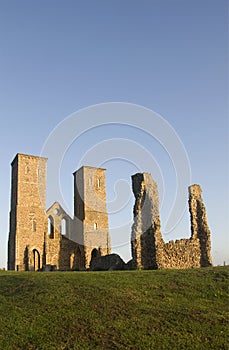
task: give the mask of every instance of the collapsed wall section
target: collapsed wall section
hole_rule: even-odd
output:
[[[211,258],[210,231],[207,222],[206,210],[201,197],[202,190],[199,185],[193,185],[189,187],[189,206],[191,221],[191,230],[192,234],[190,239],[182,239],[165,243],[161,235],[158,192],[156,183],[148,173],[138,173],[132,176],[132,187],[135,198],[134,213],[134,222],[132,227],[131,242],[132,255],[133,263],[133,267],[137,269],[168,269],[172,268],[177,269],[193,268],[211,266],[212,262]]]
[[[200,267],[200,246],[198,238],[194,240],[192,239],[181,239],[174,241],[170,241],[164,244],[164,248],[163,253],[160,257],[160,263],[158,264],[160,268],[167,269],[177,269],[196,268]]]

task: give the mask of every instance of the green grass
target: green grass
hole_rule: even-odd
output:
[[[228,349],[228,267],[215,267],[192,270],[100,272],[56,272],[50,273],[0,272],[0,349],[45,349],[49,350],[70,349],[107,349],[167,349]]]

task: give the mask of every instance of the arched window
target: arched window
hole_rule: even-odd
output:
[[[48,233],[50,238],[54,238],[54,221],[52,216],[49,216],[48,219]]]
[[[67,231],[68,227],[66,218],[63,218],[61,222],[61,231],[62,235],[66,235],[67,233]]]
[[[97,230],[98,226],[98,224],[96,223],[94,223],[94,230]]]
[[[29,166],[27,164],[25,167],[25,174],[28,174],[29,172]]]
[[[101,184],[101,179],[99,178],[97,178],[97,187],[100,188]]]
[[[35,232],[36,232],[36,222],[34,219],[32,222],[32,231]]]

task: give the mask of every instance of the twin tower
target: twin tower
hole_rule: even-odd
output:
[[[74,178],[74,217],[72,218],[68,215],[58,202],[54,202],[50,208],[46,211],[46,173],[47,159],[45,158],[22,154],[17,154],[12,163],[11,203],[10,220],[10,228],[8,246],[8,269],[20,271],[46,270],[79,270],[89,268],[92,258],[109,254],[111,250],[108,226],[108,216],[106,206],[106,192],[105,169],[89,167],[82,167],[73,174]]]

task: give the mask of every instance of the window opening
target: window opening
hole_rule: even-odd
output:
[[[49,215],[48,220],[48,233],[50,237],[50,238],[54,238],[54,221],[51,215],[50,217]]]

